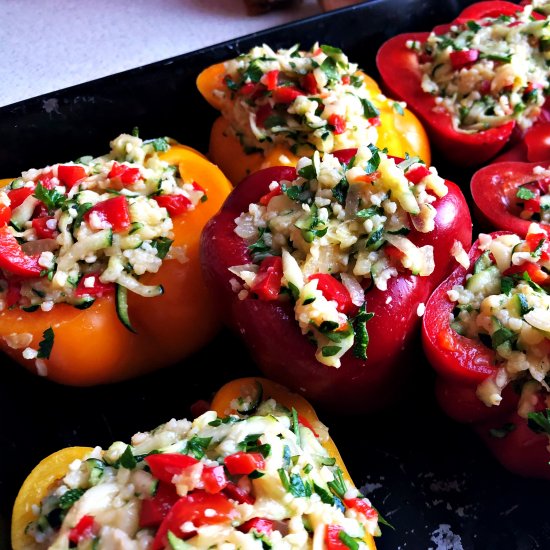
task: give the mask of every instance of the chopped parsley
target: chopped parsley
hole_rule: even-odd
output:
[[[66,196],[55,189],[48,189],[42,185],[43,184],[39,181],[36,186],[34,193],[34,197],[41,201],[46,207],[50,213],[63,206],[67,200]]]
[[[530,429],[537,433],[545,433],[550,436],[550,409],[546,409],[546,410],[538,412],[532,412],[528,414],[528,425]]]
[[[195,436],[188,441],[185,449],[185,453],[193,456],[198,460],[205,456],[206,451],[212,440],[212,437],[207,437],[203,438]]]
[[[49,359],[54,343],[55,334],[51,326],[43,332],[43,340],[39,342],[37,358],[45,359]]]

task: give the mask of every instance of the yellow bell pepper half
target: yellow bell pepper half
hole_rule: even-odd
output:
[[[37,465],[23,483],[15,502],[12,517],[12,528],[11,535],[13,550],[27,550],[33,547],[34,543],[33,539],[25,533],[26,526],[36,518],[32,511],[33,505],[39,505],[54,485],[66,475],[70,465],[74,460],[83,458],[92,451],[92,447],[69,447],[56,452],[48,456]],[[271,398],[287,408],[294,408],[299,416],[301,422],[308,423],[315,430],[319,424],[319,420],[312,406],[302,397],[291,392],[283,386],[260,377],[252,377],[235,380],[226,384],[214,395],[210,409],[215,411],[221,418],[235,412],[231,404],[248,389],[254,388],[258,383],[263,387],[263,400]],[[332,439],[328,438],[322,444],[330,456],[336,459],[336,464],[340,467],[346,481],[353,486],[352,480]],[[364,541],[369,550],[376,550],[374,539],[370,534],[365,534]]]
[[[431,161],[430,148],[427,135],[421,123],[409,109],[398,110],[395,106],[395,100],[384,97],[378,85],[370,76],[358,71],[359,76],[363,78],[370,93],[373,105],[379,110],[380,125],[378,127],[378,138],[376,144],[379,148],[387,148],[390,155],[402,158],[407,154],[420,157],[428,166]],[[221,115],[214,123],[210,134],[209,156],[224,172],[234,185],[238,184],[244,177],[262,168],[284,165],[294,166],[299,157],[292,153],[288,147],[277,145],[266,154],[257,152],[249,154],[245,153],[239,141],[235,136],[225,118]],[[218,63],[202,71],[197,78],[197,88],[212,107],[221,111],[222,103],[217,93],[226,89],[224,82],[225,72],[224,63]],[[311,154],[311,149],[307,148],[299,154]]]

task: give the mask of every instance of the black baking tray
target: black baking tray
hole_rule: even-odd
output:
[[[417,374],[405,397],[387,411],[364,417],[345,418],[345,403],[340,414],[323,414],[355,480],[396,529],[383,528],[383,537],[377,541],[379,549],[525,549],[550,548],[550,517],[548,513],[548,483],[514,477],[498,464],[468,427],[451,422],[439,409],[433,397],[433,375],[420,351],[410,359],[416,363]],[[195,78],[202,68],[242,52],[263,41],[274,47],[288,47],[297,41],[305,48],[317,41],[338,46],[371,75],[376,76],[374,55],[382,41],[402,31],[425,30],[451,19],[470,2],[431,0],[376,0],[254,34],[126,72],[0,108],[0,173],[3,177],[16,176],[21,170],[79,157],[84,154],[103,154],[111,138],[138,125],[141,136],[169,135],[206,153],[210,126],[217,114],[196,91]],[[11,508],[18,489],[30,469],[49,453],[69,445],[109,445],[113,440],[128,440],[135,431],[150,429],[173,417],[182,418],[189,415],[189,405],[199,398],[208,398],[222,383],[239,376],[258,373],[240,340],[223,330],[209,346],[179,365],[128,382],[92,388],[67,388],[32,375],[1,356],[0,420],[0,549],[8,549]],[[467,174],[441,161],[437,163],[440,173],[462,184],[467,195]]]

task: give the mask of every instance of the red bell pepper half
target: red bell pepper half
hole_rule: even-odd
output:
[[[550,162],[540,163],[510,162],[503,162],[489,165],[477,171],[471,181],[471,192],[477,213],[483,224],[492,230],[510,231],[524,238],[532,220],[523,219],[519,217],[522,208],[519,204],[525,204],[524,208],[529,209],[533,212],[540,212],[540,194],[548,192],[549,179],[534,174],[533,170],[537,165],[547,169],[550,168]],[[520,186],[529,191],[526,196],[534,195],[532,199],[527,198],[523,200],[517,197]],[[542,223],[543,228],[550,232],[550,225]],[[537,196],[539,208],[536,208]]]
[[[488,407],[475,395],[478,385],[498,370],[495,352],[480,341],[461,336],[451,327],[449,319],[455,306],[446,293],[456,285],[463,285],[467,274],[472,272],[474,263],[480,256],[479,244],[476,240],[469,253],[470,266],[468,270],[459,265],[453,272],[433,293],[427,304],[423,319],[422,334],[423,345],[426,356],[437,373],[436,394],[441,407],[451,418],[464,423],[471,423],[498,460],[508,469],[520,475],[550,479],[550,454],[547,449],[549,439],[546,435],[536,433],[528,427],[526,420],[519,417],[516,411],[519,397],[514,391],[512,385],[508,385],[502,393],[502,402],[497,406]],[[491,233],[494,238],[504,232]]]
[[[256,470],[261,470],[265,468],[265,462],[262,455],[260,453],[248,452],[238,452],[225,457],[224,462],[226,467],[231,475],[246,475],[250,474]]]
[[[406,46],[408,41],[426,42],[429,32],[398,34],[384,43],[378,52],[376,62],[384,85],[390,95],[406,102],[408,107],[422,120],[432,141],[449,160],[457,164],[468,166],[478,165],[495,156],[509,141],[515,126],[514,120],[507,122],[500,126],[474,133],[459,132],[454,129],[451,116],[447,110],[442,108],[437,109],[434,96],[423,91],[421,87],[422,74],[419,67],[419,59],[417,54]],[[433,28],[436,34],[443,34],[448,31],[451,25],[480,20],[486,17],[497,17],[501,15],[512,15],[521,9],[514,3],[501,1],[487,1],[473,4],[465,9],[453,22]],[[457,52],[460,56],[456,63],[473,62],[475,54],[468,52]]]
[[[240,300],[230,284],[233,276],[227,268],[252,263],[252,258],[246,242],[234,232],[236,218],[270,191],[269,187],[272,182],[291,181],[296,178],[296,170],[290,167],[270,167],[250,175],[232,192],[220,212],[208,224],[202,234],[201,249],[203,270],[207,281],[224,309],[226,322],[243,337],[260,369],[270,378],[283,383],[296,392],[300,392],[328,407],[339,409],[344,402],[347,412],[373,409],[384,405],[393,398],[411,362],[409,355],[420,321],[417,310],[420,304],[427,302],[430,293],[449,272],[454,261],[449,252],[456,239],[468,250],[471,240],[471,220],[465,200],[458,187],[447,181],[448,194],[433,203],[437,211],[434,232],[428,233],[410,232],[408,236],[417,246],[433,244],[436,269],[430,277],[420,277],[406,273],[390,279],[387,292],[373,288],[366,293],[367,309],[375,315],[368,323],[370,342],[367,351],[368,360],[356,359],[351,352],[342,357],[342,366],[338,369],[324,366],[315,359],[315,348],[301,332],[296,320],[292,303],[283,296],[273,300],[262,300],[253,296]],[[349,162],[356,150],[347,150],[336,154],[341,162]]]
[[[166,208],[171,217],[179,215],[186,212],[192,204],[191,200],[182,194],[176,195],[160,195],[153,197],[160,207]]]

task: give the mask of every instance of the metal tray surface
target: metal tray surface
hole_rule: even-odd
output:
[[[329,426],[354,479],[396,529],[383,528],[383,537],[377,541],[378,549],[534,549],[550,547],[550,523],[547,500],[548,482],[518,478],[503,470],[468,427],[454,423],[440,411],[433,396],[434,376],[420,350],[410,356],[418,372],[405,397],[389,410],[371,416],[346,418],[344,403],[340,414],[320,415]],[[338,46],[375,77],[374,56],[379,45],[390,36],[410,30],[426,30],[450,19],[472,1],[408,0],[376,0],[261,32],[164,61],[11,105],[0,109],[0,175],[15,177],[21,170],[90,154],[104,154],[109,139],[138,125],[142,136],[169,135],[206,153],[210,126],[217,115],[195,89],[195,76],[209,64],[222,61],[265,41],[273,47],[287,47],[298,41],[305,48],[318,41]],[[224,329],[210,345],[181,364],[132,381],[93,388],[70,388],[41,379],[1,356],[0,397],[0,550],[8,549],[11,508],[18,489],[34,465],[51,452],[69,445],[107,445],[116,440],[128,440],[135,431],[150,429],[174,417],[188,417],[190,403],[209,396],[227,380],[257,372],[240,340]],[[466,187],[468,174],[436,160],[440,173]]]

